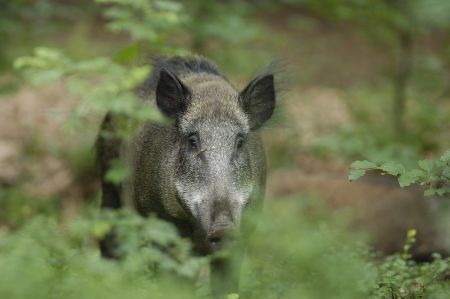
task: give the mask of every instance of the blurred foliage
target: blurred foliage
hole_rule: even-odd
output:
[[[67,128],[79,131],[92,130],[92,126],[107,110],[123,116],[123,136],[128,137],[137,124],[148,119],[161,120],[160,113],[139,101],[133,90],[151,71],[143,62],[150,54],[185,54],[191,51],[207,55],[229,70],[241,70],[244,74],[271,55],[282,40],[257,21],[257,15],[267,12],[260,8],[265,5],[296,13],[296,9],[332,24],[349,24],[370,37],[376,48],[387,52],[390,58],[386,65],[392,86],[398,83],[396,62],[404,54],[399,37],[406,31],[417,44],[431,31],[448,32],[449,5],[442,0],[389,1],[285,0],[277,2],[230,1],[226,3],[201,0],[191,1],[97,0],[97,5],[83,1],[22,0],[1,2],[0,9],[0,68],[9,70],[10,61],[15,57],[15,67],[30,83],[43,84],[58,81],[81,100],[67,121]],[[154,218],[145,219],[126,211],[97,211],[97,207],[87,206],[76,219],[65,224],[58,199],[32,198],[15,186],[0,188],[0,270],[9,275],[0,275],[0,298],[98,297],[119,298],[190,298],[207,297],[207,282],[204,273],[208,259],[191,256],[189,241],[179,238],[171,225]],[[241,279],[241,294],[230,294],[230,298],[435,298],[449,298],[449,260],[436,255],[431,263],[417,264],[410,260],[409,249],[414,243],[414,235],[409,233],[403,253],[376,261],[365,244],[364,237],[348,233],[346,217],[325,213],[314,198],[296,196],[268,203],[258,229],[251,237]],[[442,188],[433,186],[444,178],[448,184],[448,153],[440,160],[426,160],[419,162],[420,169],[413,169],[417,157],[442,151],[448,143],[445,122],[449,112],[441,108],[449,82],[445,80],[450,60],[448,39],[442,39],[430,55],[414,56],[415,63],[406,85],[408,102],[401,118],[406,130],[400,138],[390,119],[396,98],[392,97],[390,87],[351,90],[349,104],[354,123],[328,138],[322,139],[319,149],[334,156],[370,160],[353,164],[352,180],[373,168],[398,177],[402,186],[414,183],[433,184],[430,192],[441,193]],[[104,20],[117,41],[105,42],[109,56],[101,57],[92,37],[85,40],[83,48],[95,49],[88,53],[54,41],[73,23],[92,32]],[[114,228],[117,232],[122,261],[100,259],[97,242]],[[81,177],[93,160],[84,147],[80,153],[62,153]],[[121,182],[127,175],[128,169],[118,161],[107,176],[110,181]],[[43,36],[52,41],[45,47],[37,47],[30,56],[30,50]],[[286,148],[292,154],[295,141]],[[86,36],[79,38],[75,35],[76,44]]]
[[[2,187],[0,190],[0,206],[2,207],[0,210],[0,233],[3,227],[12,228],[17,228],[32,220],[35,216],[40,214],[45,215],[51,215],[57,219],[59,210],[57,202],[53,199],[43,198],[35,198],[31,199],[26,193],[19,189],[12,187]],[[1,232],[0,234],[0,240],[1,238]]]
[[[387,42],[386,36],[392,34],[398,30],[417,30],[419,34],[434,29],[448,29],[450,26],[448,22],[448,18],[450,14],[450,6],[447,1],[435,0],[383,0],[379,1],[367,0],[324,0],[320,1],[308,0],[283,0],[279,2],[289,5],[301,7],[318,16],[336,21],[353,22],[361,26],[362,30],[372,33],[382,38],[381,42]]]
[[[18,58],[15,62],[15,68],[23,70],[32,84],[45,84],[57,80],[62,80],[69,91],[80,98],[82,102],[78,105],[78,109],[73,112],[73,118],[78,117],[84,121],[88,117],[94,115],[103,115],[108,111],[118,113],[141,122],[145,120],[159,117],[156,110],[139,101],[134,93],[134,88],[144,80],[149,74],[149,67],[145,66],[128,68],[119,64],[108,58],[104,57],[78,62],[73,61],[57,49],[43,48],[36,48],[33,56]]]
[[[103,13],[110,21],[107,27],[113,32],[126,32],[131,35],[131,39],[137,41],[144,40],[150,43],[155,43],[155,47],[162,47],[167,43],[166,39],[172,29],[177,28],[183,23],[183,17],[182,7],[179,3],[171,1],[150,1],[140,0],[136,1],[110,0],[97,0],[98,3],[105,4],[109,4],[112,6],[106,6]]]
[[[123,63],[135,61],[144,53],[164,53],[167,55],[180,54],[183,50],[174,43],[170,38],[180,33],[181,28],[186,25],[188,19],[183,7],[180,3],[173,1],[156,1],[140,0],[136,1],[130,0],[96,0],[96,2],[103,5],[102,13],[108,21],[107,29],[114,33],[125,33],[130,37],[131,43],[127,45],[116,54],[116,61]]]
[[[18,55],[25,53],[38,42],[41,44],[51,42],[47,37],[54,37],[55,33],[60,33],[68,29],[73,22],[87,22],[99,10],[88,1],[63,1],[41,0],[16,0],[14,1],[2,1],[0,4],[0,39],[2,42],[0,45],[0,70],[9,69],[11,60]]]
[[[323,153],[329,150],[334,154],[352,158],[362,158],[374,161],[396,160],[402,163],[417,160],[422,156],[442,152],[448,148],[449,128],[447,120],[450,116],[450,112],[446,103],[450,94],[450,41],[447,37],[450,33],[450,5],[449,1],[433,0],[383,0],[379,1],[363,0],[325,0],[321,1],[305,0],[285,0],[275,3],[268,1],[262,2],[271,9],[278,8],[283,13],[290,9],[296,12],[299,17],[305,16],[318,18],[321,22],[351,27],[353,32],[358,32],[366,36],[373,48],[383,53],[386,57],[380,79],[368,89],[359,87],[349,90],[349,104],[355,124],[319,141],[318,150]]]
[[[368,297],[371,291],[376,285],[376,269],[367,261],[368,255],[361,240],[358,236],[344,233],[345,219],[338,216],[331,217],[324,212],[317,203],[317,199],[305,197],[301,198],[292,197],[268,203],[262,220],[259,224],[258,230],[252,237],[242,275],[242,295],[246,298],[355,298]]]
[[[268,47],[271,43],[264,38],[265,34],[263,26],[254,16],[256,10],[255,4],[244,1],[235,0],[224,2],[217,1],[213,2],[206,0],[198,0],[194,1],[183,1],[191,20],[187,23],[186,32],[190,37],[190,43],[189,48],[195,53],[206,55],[222,66],[225,71],[230,71],[241,74],[254,72],[256,67],[262,67],[257,63],[260,61],[269,61],[274,58],[268,55],[268,51],[261,51],[260,40],[264,47]]]
[[[111,5],[105,8],[104,13],[108,20],[107,27],[114,32],[123,32],[130,36],[131,44],[125,47],[116,54],[115,58],[105,57],[98,57],[80,61],[76,61],[70,58],[58,49],[41,47],[35,48],[33,56],[21,57],[14,62],[15,69],[22,71],[28,81],[34,84],[46,84],[58,80],[62,82],[70,93],[76,96],[81,100],[66,122],[66,128],[72,131],[92,130],[92,123],[108,112],[120,115],[122,120],[119,126],[119,135],[123,138],[129,138],[140,123],[149,119],[162,120],[161,116],[157,110],[136,98],[135,89],[149,74],[149,66],[131,66],[139,57],[140,52],[154,48],[169,53],[175,53],[177,47],[167,42],[167,38],[175,28],[179,28],[183,21],[179,14],[181,6],[174,2],[148,1],[112,1],[103,0],[98,2]],[[114,182],[127,177],[127,169],[116,162],[107,177]],[[107,131],[100,134],[108,134]]]
[[[8,275],[0,275],[0,297],[5,298],[123,298],[127,296],[134,298],[168,298],[191,298],[188,281],[192,280],[205,261],[203,259],[190,256],[190,246],[187,241],[179,238],[174,227],[166,223],[152,218],[146,219],[134,214],[123,211],[116,213],[106,213],[100,216],[98,212],[77,219],[68,226],[61,227],[52,217],[36,216],[14,233],[1,230],[0,241],[0,264],[2,271],[7,271]],[[111,227],[114,222],[118,237],[124,246],[119,248],[124,254],[132,252],[134,253],[120,262],[102,259],[98,253],[97,242]],[[17,287],[16,281],[21,281],[23,286]],[[173,288],[173,284],[177,284],[177,288]]]
[[[417,160],[424,156],[434,156],[447,150],[450,145],[450,126],[446,120],[450,118],[450,112],[446,99],[441,100],[431,99],[432,94],[422,94],[418,92],[411,98],[411,102],[408,106],[408,110],[404,118],[406,130],[400,137],[390,121],[389,89],[383,84],[375,88],[360,88],[350,91],[347,100],[353,123],[338,127],[335,132],[318,137],[313,147],[317,154],[337,156],[347,161],[364,159],[378,163],[389,161],[395,161],[409,167],[414,167]]]
[[[172,225],[152,217],[144,218],[128,211],[99,211],[93,207],[87,209],[75,220],[61,225],[52,209],[42,210],[39,216],[17,220],[15,215],[9,214],[3,218],[0,233],[0,269],[9,275],[0,275],[0,297],[5,298],[67,298],[94,297],[122,298],[128,296],[136,298],[209,298],[205,272],[208,259],[190,256],[190,242],[177,236],[176,229]],[[435,256],[433,263],[417,264],[410,260],[407,247],[402,255],[393,256],[379,262],[374,262],[361,237],[348,232],[346,218],[342,215],[328,215],[320,206],[317,199],[308,197],[292,197],[269,202],[258,228],[251,238],[242,270],[240,296],[244,298],[400,298],[447,298],[450,288],[443,278],[450,270],[449,260]],[[97,243],[113,226],[118,238],[118,250],[123,258],[118,261],[107,260],[100,257]],[[14,227],[3,224],[5,220],[10,223],[14,221],[18,224]],[[411,245],[414,240],[410,238],[406,244]],[[21,286],[17,287],[17,281],[21,281]],[[25,201],[17,204],[27,205]]]

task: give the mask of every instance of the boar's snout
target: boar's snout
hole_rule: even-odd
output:
[[[225,235],[224,231],[215,231],[207,235],[206,242],[208,246],[211,251],[215,251],[221,249],[223,244],[223,242]]]
[[[218,219],[218,221],[215,221],[209,230],[206,236],[206,245],[210,251],[216,251],[221,249],[225,247],[230,247],[234,245],[236,239],[235,232],[234,224],[230,220],[224,219]]]
[[[208,248],[212,251],[216,251],[222,249],[222,248],[231,246],[234,244],[235,240],[231,231],[231,229],[224,229],[220,230],[215,230],[207,234],[206,241]]]

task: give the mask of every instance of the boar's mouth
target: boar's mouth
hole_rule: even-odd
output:
[[[210,253],[211,253],[225,249],[230,249],[232,248],[236,245],[237,241],[237,237],[233,229],[228,229],[224,230],[214,231],[207,234],[205,241],[207,247]]]
[[[193,235],[194,247],[194,251],[201,255],[205,255],[212,254],[218,251],[232,249],[237,243],[239,238],[238,234],[238,230],[236,226],[231,222],[226,223],[222,223],[212,222],[208,229],[203,225],[200,220],[195,217],[191,219],[195,222],[195,230]]]
[[[229,249],[235,246],[238,240],[239,220],[234,218],[233,210],[228,199],[224,197],[213,197],[212,201],[200,202],[195,202],[194,206],[189,206],[178,193],[176,197],[179,204],[183,209],[189,218],[189,222],[193,225],[192,238],[195,253],[202,255],[209,254],[225,249]]]

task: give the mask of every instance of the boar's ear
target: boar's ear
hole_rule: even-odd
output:
[[[188,88],[173,74],[167,70],[161,69],[159,79],[156,90],[156,103],[159,109],[167,116],[173,119],[175,119],[186,111],[187,106],[188,102],[189,92]]]
[[[248,85],[241,93],[239,99],[243,109],[248,115],[251,129],[256,129],[260,127],[272,116],[275,106],[275,97],[274,78],[273,74],[265,74],[258,77],[248,84]]]

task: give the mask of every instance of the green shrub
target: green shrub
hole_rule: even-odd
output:
[[[36,216],[14,233],[0,233],[0,269],[5,275],[0,275],[0,298],[141,298],[165,298],[174,296],[178,298],[191,298],[188,281],[193,280],[204,263],[203,259],[190,256],[190,247],[188,242],[178,237],[174,228],[169,224],[152,218],[148,219],[123,211],[116,213],[109,213],[80,218],[67,226],[61,226],[52,218]],[[124,253],[134,253],[122,261],[112,261],[101,258],[97,247],[98,240],[115,224],[121,245],[119,249]],[[176,290],[170,284],[177,284]]]

